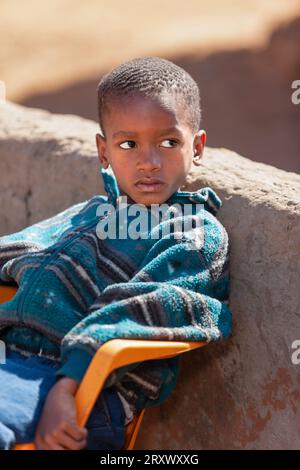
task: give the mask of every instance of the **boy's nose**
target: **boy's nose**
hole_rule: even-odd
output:
[[[137,165],[139,170],[150,171],[152,170],[161,168],[161,157],[158,153],[158,152],[149,150],[149,151],[141,153],[138,161],[138,165]]]

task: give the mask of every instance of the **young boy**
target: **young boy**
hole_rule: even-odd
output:
[[[135,58],[119,66],[103,77],[98,86],[98,108],[101,133],[95,136],[107,197],[99,195],[71,207],[51,218],[33,225],[17,233],[0,237],[0,278],[3,283],[17,284],[19,288],[13,299],[0,305],[0,336],[7,349],[6,363],[0,366],[1,393],[0,398],[0,448],[9,449],[16,443],[35,441],[37,449],[121,449],[124,442],[125,426],[140,409],[162,403],[175,387],[179,371],[178,358],[141,362],[117,369],[107,380],[85,428],[77,427],[74,395],[94,354],[103,343],[113,338],[158,339],[190,341],[216,341],[229,337],[231,330],[231,313],[228,307],[229,283],[229,242],[227,232],[215,216],[221,204],[220,197],[208,186],[192,193],[180,190],[193,164],[199,166],[206,139],[205,131],[199,130],[201,113],[198,86],[187,72],[170,61],[157,57]],[[173,210],[172,216],[158,220],[154,208],[164,206]],[[140,212],[139,224],[136,223],[137,207]]]

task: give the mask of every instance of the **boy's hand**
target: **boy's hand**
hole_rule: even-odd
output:
[[[75,394],[78,387],[78,383],[72,379],[67,377],[63,377],[54,385],[48,394],[43,409],[42,414],[37,427],[35,438],[35,443],[37,450],[79,450],[85,448],[87,444],[87,430],[78,426],[76,421]]]

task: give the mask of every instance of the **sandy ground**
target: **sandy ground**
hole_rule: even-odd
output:
[[[145,55],[157,55],[171,59],[188,70],[200,85],[203,108],[203,126],[208,132],[208,145],[229,147],[252,159],[265,162],[290,171],[300,172],[300,108],[291,103],[291,81],[300,78],[300,52],[294,44],[300,44],[300,0],[210,0],[206,2],[199,0],[153,0],[149,2],[133,0],[126,1],[109,1],[50,0],[41,2],[37,0],[2,0],[0,6],[0,79],[5,81],[7,99],[30,106],[39,107],[62,113],[73,113],[96,120],[96,86],[102,75],[115,65],[130,58]]]

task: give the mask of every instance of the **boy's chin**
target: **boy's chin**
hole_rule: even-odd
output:
[[[162,204],[167,201],[167,199],[165,195],[159,194],[144,194],[133,196],[132,197],[127,194],[126,193],[127,201],[124,196],[123,194],[124,200],[124,202],[127,202],[127,204],[139,204],[147,206],[151,206],[151,204]]]

